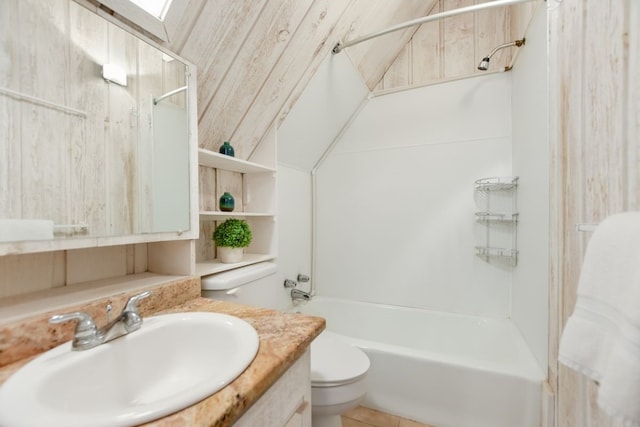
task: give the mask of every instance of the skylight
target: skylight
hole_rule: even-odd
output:
[[[166,42],[170,42],[175,35],[177,34],[181,19],[189,3],[189,0],[96,0],[100,3],[157,37]]]
[[[146,11],[148,13],[162,21],[164,21],[167,12],[170,7],[172,0],[128,0],[130,1]]]

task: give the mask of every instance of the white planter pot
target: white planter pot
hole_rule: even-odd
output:
[[[217,249],[218,253],[218,257],[222,263],[237,263],[242,261],[243,255],[243,248],[223,247],[218,247]]]

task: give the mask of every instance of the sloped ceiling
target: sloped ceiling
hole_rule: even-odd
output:
[[[232,141],[237,157],[248,158],[267,132],[284,119],[323,60],[337,42],[347,40],[428,14],[438,0],[191,0],[178,34],[169,47],[175,52],[196,65],[198,69],[198,126],[200,147],[215,150],[226,140]],[[369,88],[374,88],[415,31],[415,27],[387,35],[347,49],[341,53],[349,56]]]

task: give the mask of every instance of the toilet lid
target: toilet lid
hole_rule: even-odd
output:
[[[311,381],[313,386],[330,386],[353,382],[365,375],[369,368],[370,363],[368,357],[361,349],[342,340],[339,335],[324,330],[311,344]]]

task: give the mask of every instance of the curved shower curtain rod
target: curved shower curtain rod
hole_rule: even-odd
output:
[[[163,100],[174,95],[184,91],[188,89],[188,86],[185,86],[178,88],[167,93],[157,98],[153,98],[153,104],[156,105]]]
[[[335,54],[340,53],[343,49],[377,37],[413,26],[453,16],[485,9],[533,1],[534,0],[498,0],[489,2],[451,10],[405,22],[383,30],[366,35],[344,43],[337,42],[332,51]]]

